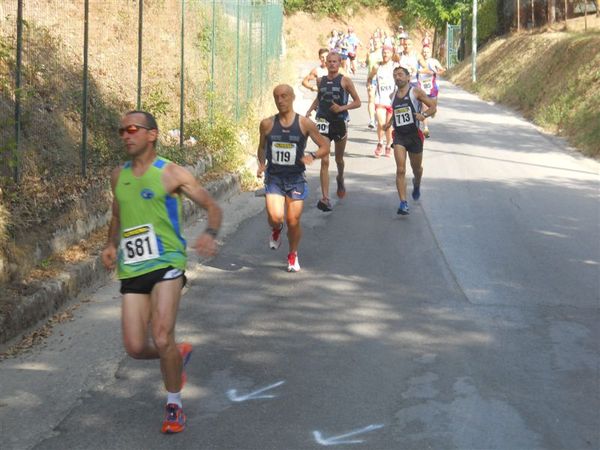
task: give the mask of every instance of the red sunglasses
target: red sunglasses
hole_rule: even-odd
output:
[[[136,124],[131,124],[126,127],[122,127],[118,128],[118,132],[120,136],[123,136],[126,131],[129,134],[133,134],[137,133],[140,129],[143,129],[150,130],[151,128],[142,125]]]

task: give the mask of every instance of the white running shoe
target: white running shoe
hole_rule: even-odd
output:
[[[273,228],[271,234],[269,243],[269,247],[274,250],[278,249],[280,247],[281,243],[281,233],[283,228],[283,224],[282,223],[279,229],[277,229]]]
[[[300,271],[299,259],[296,251],[288,254],[288,266],[287,271],[290,272],[296,272]]]

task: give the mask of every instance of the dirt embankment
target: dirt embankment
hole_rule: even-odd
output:
[[[358,60],[365,61],[369,39],[373,32],[378,28],[389,35],[394,34],[398,25],[403,22],[397,14],[392,14],[387,8],[372,9],[362,8],[355,11],[350,11],[350,16],[341,18],[319,17],[312,14],[298,13],[285,17],[284,24],[284,31],[290,57],[292,61],[304,60],[313,60],[318,61],[318,50],[322,47],[326,47],[331,31],[336,30],[346,32],[348,27],[352,27],[362,43],[362,48],[359,47]],[[416,27],[406,29],[412,38],[419,42],[422,38],[424,29]]]

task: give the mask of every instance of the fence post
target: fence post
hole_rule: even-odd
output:
[[[211,34],[212,32],[211,45],[211,75],[210,90],[211,92],[209,106],[209,117],[212,125],[214,114],[214,103],[215,87],[214,78],[216,46],[216,0],[212,0],[212,27]]]
[[[185,97],[184,82],[184,71],[185,67],[184,62],[185,36],[185,0],[181,0],[181,51],[180,74],[180,115],[179,138],[180,149],[184,148],[183,147],[184,141],[184,112],[185,102],[184,95]]]
[[[143,40],[143,0],[139,0],[138,28],[138,64],[137,71],[138,69],[137,80],[137,109],[140,110],[141,108],[141,100],[142,78],[142,62]]]
[[[261,26],[260,30],[261,32],[260,36],[261,42],[261,51],[260,82],[260,94],[262,98],[262,95],[264,90],[265,74],[265,59],[266,61],[265,54],[265,21],[264,6],[261,6]]]
[[[240,112],[239,103],[239,69],[240,63],[239,65],[240,53],[240,0],[237,0],[237,20],[236,43],[236,121],[239,121]]]
[[[81,174],[83,178],[87,177],[87,130],[88,102],[88,84],[89,79],[88,62],[89,36],[89,0],[85,0],[84,5],[84,31],[83,66],[83,81],[82,130],[81,159]]]
[[[23,0],[18,0],[17,7],[17,37],[16,56],[15,79],[15,143],[13,177],[15,183],[19,181],[20,151],[21,119],[21,106],[20,102],[21,98],[21,79],[22,57],[23,23]]]
[[[252,7],[251,7],[247,18],[248,22],[248,41],[247,64],[248,71],[247,86],[247,102],[253,95],[253,90],[252,79],[253,81],[252,65],[251,63],[252,59],[253,45],[252,41],[254,30],[254,16]]]

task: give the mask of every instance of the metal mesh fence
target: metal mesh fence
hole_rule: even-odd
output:
[[[0,156],[5,164],[0,175],[17,179],[22,175],[42,176],[50,171],[85,174],[88,166],[106,163],[117,145],[114,127],[124,111],[139,107],[154,113],[162,129],[179,129],[182,143],[186,123],[195,120],[212,120],[216,115],[233,120],[243,118],[250,103],[262,94],[267,85],[268,67],[281,53],[283,6],[280,0],[34,0],[0,0]]]

